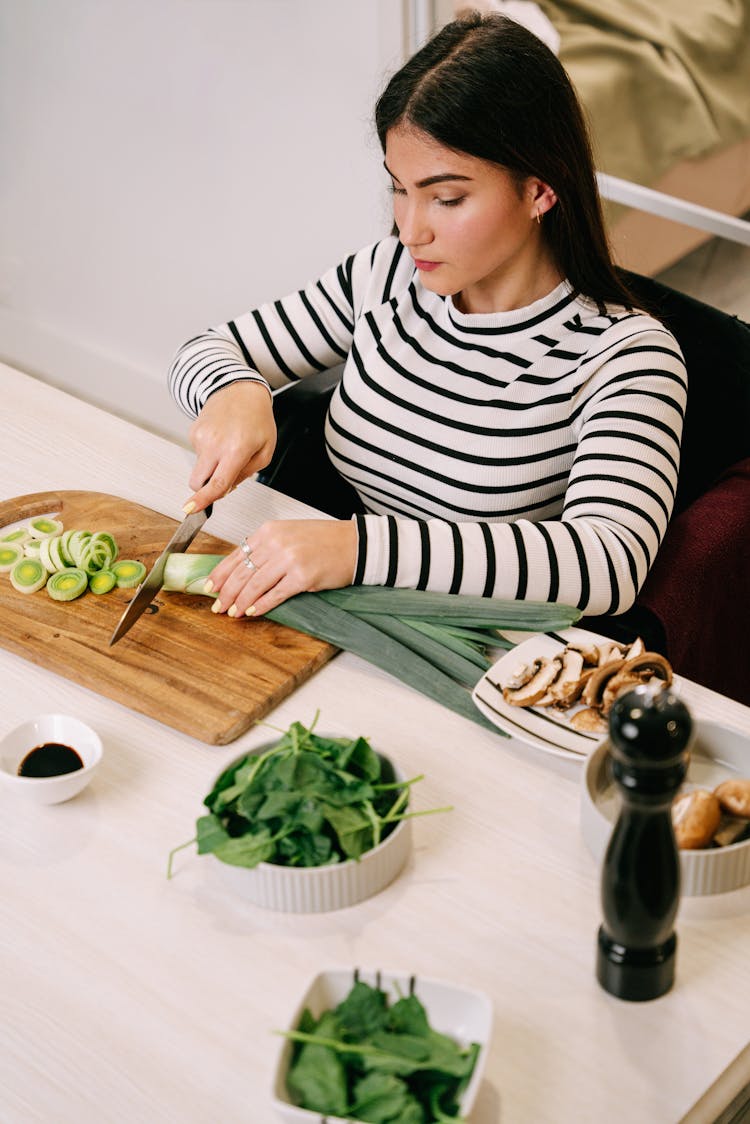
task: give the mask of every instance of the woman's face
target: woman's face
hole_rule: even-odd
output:
[[[393,180],[394,216],[401,241],[414,258],[423,287],[443,296],[460,294],[460,307],[466,312],[489,312],[523,306],[550,291],[559,280],[535,217],[544,214],[556,201],[551,189],[532,176],[520,184],[500,165],[446,148],[427,134],[404,124],[388,132],[384,163]]]

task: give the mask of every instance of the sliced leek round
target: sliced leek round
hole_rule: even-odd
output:
[[[39,552],[39,559],[47,571],[51,574],[55,572],[58,568],[56,564],[51,558],[49,546],[50,540],[48,537],[40,541]]]
[[[11,542],[0,543],[0,573],[10,572],[16,563],[24,557],[24,549],[22,544]]]
[[[87,530],[74,530],[71,535],[67,545],[68,552],[76,566],[80,568],[80,562],[83,550],[86,544],[91,537],[91,532]]]
[[[48,573],[39,560],[25,557],[16,563],[10,572],[10,582],[16,590],[22,593],[33,593],[44,587],[48,579]]]
[[[69,543],[72,535],[75,533],[74,530],[65,530],[60,537],[60,552],[66,566],[71,566],[76,564],[69,550]]]
[[[111,570],[115,575],[118,588],[134,588],[140,584],[146,574],[146,567],[140,561],[127,559],[123,559],[116,562],[111,566]]]
[[[33,558],[38,560],[40,555],[41,541],[34,539],[30,539],[22,545],[25,556]]]
[[[62,533],[63,527],[62,522],[56,519],[44,516],[39,516],[30,520],[28,524],[28,531],[33,538],[42,540],[51,536]]]
[[[93,534],[82,546],[79,554],[78,565],[91,574],[103,569],[108,569],[112,564],[117,556],[117,548],[113,537],[106,532],[98,532]]]
[[[103,569],[89,576],[89,588],[91,592],[98,595],[108,593],[116,586],[117,582],[116,575],[109,569]]]
[[[67,564],[62,554],[61,545],[62,535],[56,535],[44,540],[45,549],[48,554],[50,561],[56,570],[64,569]]]
[[[46,589],[51,598],[58,601],[71,601],[82,595],[88,587],[88,575],[82,570],[78,568],[67,568],[51,574],[47,582]]]
[[[0,537],[0,543],[13,542],[17,543],[23,546],[31,538],[30,534],[26,528],[18,528]]]

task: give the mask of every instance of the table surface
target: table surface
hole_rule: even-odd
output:
[[[454,812],[414,820],[414,852],[402,875],[378,896],[347,910],[307,916],[271,913],[228,895],[211,860],[183,850],[171,882],[165,876],[168,850],[191,837],[202,799],[218,771],[239,754],[269,739],[266,725],[221,748],[205,745],[1,650],[2,704],[0,735],[37,713],[64,711],[90,723],[103,737],[105,759],[88,789],[73,801],[49,808],[25,805],[0,788],[0,1121],[4,1124],[107,1122],[272,1124],[271,1081],[281,1043],[274,1030],[285,1027],[311,978],[324,967],[353,966],[388,969],[441,978],[490,994],[495,1021],[485,1074],[472,1118],[473,1124],[708,1122],[750,1081],[750,889],[681,903],[676,986],[653,1003],[627,1004],[602,992],[594,976],[595,935],[600,922],[599,869],[582,840],[579,823],[581,766],[484,731],[343,652],[268,716],[275,728],[319,716],[320,727],[344,734],[365,734],[410,774],[426,774],[413,797],[415,809],[453,804]],[[190,452],[2,365],[2,497],[52,489],[90,489],[118,494],[176,517],[189,494]],[[232,542],[265,519],[312,512],[249,481],[216,507],[209,529]],[[690,683],[685,694],[695,716],[713,718],[750,732],[750,709]]]

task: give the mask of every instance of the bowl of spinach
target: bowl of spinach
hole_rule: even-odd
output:
[[[377,1124],[430,1124],[464,1120],[470,1112],[479,1089],[492,1027],[492,1005],[486,994],[440,980],[389,972],[336,969],[320,972],[307,989],[285,1035],[273,1082],[273,1104],[279,1115],[292,1124],[319,1124],[320,1120],[373,1122]]]
[[[197,819],[195,839],[199,854],[211,854],[218,860],[225,880],[234,890],[262,907],[289,912],[318,912],[350,906],[384,889],[402,869],[411,850],[411,816],[418,814],[408,810],[411,787],[420,777],[407,779],[388,757],[375,751],[367,738],[326,735],[295,721],[281,737],[239,757],[220,774],[203,802],[208,812]]]

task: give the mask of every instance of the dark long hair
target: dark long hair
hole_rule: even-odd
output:
[[[596,181],[590,140],[583,112],[568,76],[555,54],[533,33],[503,15],[473,13],[445,25],[391,78],[376,104],[375,123],[383,151],[389,130],[403,123],[423,131],[448,148],[501,165],[520,183],[528,176],[536,177],[553,188],[559,201],[542,218],[543,235],[558,268],[578,292],[594,300],[601,308],[604,301],[633,307],[633,299],[612,261]]]

